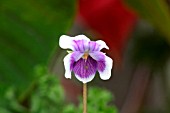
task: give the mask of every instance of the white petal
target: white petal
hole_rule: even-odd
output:
[[[111,76],[111,71],[113,63],[113,60],[109,57],[105,55],[105,59],[106,67],[104,70],[105,71],[102,71],[98,70],[99,74],[101,79],[106,80],[108,80]]]
[[[71,37],[66,35],[62,35],[59,40],[59,46],[64,49],[70,49],[74,50],[75,49],[74,46],[75,46],[73,40],[84,40],[89,41],[91,40],[84,35],[78,35],[74,37]]]
[[[83,40],[90,41],[90,39],[84,35],[78,35],[74,37],[74,40]]]
[[[90,75],[89,78],[81,78],[77,75],[75,73],[75,77],[80,81],[84,83],[88,83],[88,82],[92,81],[95,76],[95,73],[94,75]]]
[[[96,41],[96,43],[100,45],[99,50],[103,49],[104,48],[109,49],[109,48],[104,41],[100,40]]]
[[[64,57],[63,62],[64,60],[65,74],[66,79],[67,78],[71,78],[71,70],[72,72],[71,67],[72,63],[74,63],[74,62],[79,60],[83,55],[84,54],[77,51],[75,52],[70,53]]]
[[[70,49],[74,50],[74,46],[72,44],[72,37],[64,35],[62,35],[59,40],[59,46],[64,49]]]
[[[67,56],[65,56],[63,61],[64,61],[65,72],[65,76],[66,78],[70,78],[71,80],[71,68],[70,70],[71,61],[70,61],[72,53],[68,54]]]

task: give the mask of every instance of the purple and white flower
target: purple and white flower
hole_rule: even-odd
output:
[[[80,35],[73,37],[62,35],[59,40],[59,44],[61,48],[65,49],[69,49],[73,50],[66,56],[65,57],[63,61],[64,61],[65,71],[65,77],[67,78],[71,78],[71,72],[73,71],[77,79],[85,83],[89,82],[94,78],[96,71],[98,71],[100,75],[100,78],[104,80],[108,80],[111,76],[111,71],[113,63],[113,60],[109,57],[105,55],[106,54],[100,51],[100,50],[104,48],[109,49],[105,42],[101,40],[96,41],[92,41],[84,35]]]

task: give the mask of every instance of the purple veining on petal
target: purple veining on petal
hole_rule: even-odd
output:
[[[73,39],[73,44],[76,51],[80,51],[80,47],[79,46],[78,41],[74,40]]]
[[[78,61],[73,64],[73,72],[81,78],[89,78],[91,74],[92,75],[95,74],[97,69],[97,61],[96,61],[91,57],[89,56],[87,60],[85,61],[86,60],[82,58],[78,60]]]
[[[77,61],[82,57],[84,53],[80,53],[79,51],[74,51],[71,56],[70,59],[70,70],[73,70],[73,66],[76,61]]]
[[[73,66],[75,62],[74,58],[72,57],[71,56],[70,63],[70,70],[73,70]]]
[[[74,44],[74,47],[76,51],[79,51],[84,52],[89,50],[89,48],[88,44],[86,40],[73,40]]]
[[[102,72],[105,70],[106,66],[106,65],[105,61],[98,61],[97,69]]]
[[[104,71],[106,67],[105,54],[101,52],[97,51],[95,52],[89,53],[90,56],[97,61],[97,65],[98,63],[97,68],[98,70],[103,72]]]
[[[89,51],[91,52],[95,51],[99,51],[99,47],[100,45],[93,41],[90,41],[89,44]]]
[[[95,49],[96,45],[96,43],[92,41],[90,41],[89,44],[89,51],[93,51]]]
[[[88,52],[101,51],[99,49],[101,45],[97,43],[94,41],[88,41],[88,42],[85,40],[73,40],[73,45],[75,49],[75,51],[82,51],[80,52],[90,51]]]

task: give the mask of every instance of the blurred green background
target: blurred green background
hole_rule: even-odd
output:
[[[107,53],[114,59],[114,63],[112,77],[109,81],[101,81],[98,76],[89,84],[88,103],[88,113],[169,113],[170,99],[169,93],[170,83],[169,71],[170,65],[170,0],[114,0],[90,0],[41,0],[1,0],[0,3],[0,113],[75,113],[82,112],[81,85],[76,79],[71,80],[67,80],[62,76],[64,75],[63,58],[67,53],[59,48],[58,40],[61,35],[65,34],[73,36],[79,34],[84,34],[94,40],[101,39],[105,41],[109,45],[110,49]]]

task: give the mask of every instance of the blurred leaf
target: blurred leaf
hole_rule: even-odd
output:
[[[169,42],[170,44],[170,31],[169,33],[170,27],[170,17],[169,13],[170,13],[168,6],[168,3],[167,5],[166,0],[125,0],[139,15],[140,16],[148,21],[152,24],[160,31],[164,34]]]
[[[30,82],[33,78],[33,71],[34,67],[38,64],[44,64],[46,65],[50,56],[54,50],[55,47],[58,46],[58,40],[59,36],[63,34],[67,31],[71,24],[73,20],[74,13],[75,7],[75,0],[35,0],[31,0],[27,1],[23,0],[1,0],[0,3],[0,74],[1,72],[0,79],[0,93],[3,93],[6,88],[11,85],[16,87],[20,90],[25,88]]]
[[[6,92],[4,98],[5,100],[3,104],[1,100],[0,102],[0,113],[51,113],[81,113],[83,109],[82,106],[82,97],[79,99],[81,99],[79,105],[75,105],[67,103],[65,97],[64,91],[58,78],[48,73],[47,68],[41,67],[43,66],[38,66],[36,69],[36,74],[35,72],[37,78],[36,83],[32,89],[29,93],[24,100],[24,102],[20,103],[16,98],[16,88],[10,87]],[[99,88],[95,87],[91,87],[88,91],[88,113],[117,113],[117,108],[109,102],[112,100],[112,95],[109,91]]]
[[[154,71],[161,71],[166,67],[166,63],[168,62],[170,55],[170,46],[168,42],[166,40],[162,34],[157,31],[151,26],[145,22],[144,21],[140,21],[136,27],[132,37],[131,44],[129,47],[128,52],[130,59],[129,59],[134,65],[143,64],[148,66]]]
[[[110,104],[110,102],[112,99],[112,95],[109,91],[96,87],[91,87],[90,89],[89,87],[88,94],[88,98],[87,103],[88,103],[87,105],[88,113],[118,113],[118,111],[116,107],[114,105]],[[82,99],[81,97],[79,106],[75,106],[71,104],[67,105],[63,110],[63,113],[81,113],[83,110]]]
[[[0,113],[28,113],[27,109],[19,103],[16,97],[16,88],[12,87],[10,87],[10,88],[6,90],[5,95],[4,94],[3,99],[6,101],[2,101],[1,99],[0,106]]]
[[[32,93],[31,96],[31,101],[30,105],[31,107],[30,109],[31,113],[48,113],[46,112],[53,113],[57,113],[61,112],[65,104],[64,97],[65,97],[63,88],[62,87],[60,84],[59,80],[54,76],[48,76],[50,75],[46,72],[45,72],[43,68],[39,69],[41,70],[37,70],[40,76],[40,74],[42,75],[37,78],[39,78],[35,89]],[[44,71],[45,73],[43,73]]]

